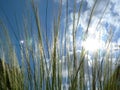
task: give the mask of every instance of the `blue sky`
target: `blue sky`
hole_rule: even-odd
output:
[[[76,42],[77,52],[80,52],[82,46],[91,53],[92,53],[97,49],[101,49],[99,50],[104,51],[105,47],[105,43],[111,29],[114,34],[111,43],[111,44],[113,51],[113,57],[115,58],[116,53],[119,53],[119,49],[118,51],[114,51],[114,49],[118,49],[119,48],[114,46],[119,45],[120,45],[120,9],[119,0],[109,0],[110,1],[108,6],[104,14],[104,16],[103,13],[108,2],[108,0],[99,0],[98,1],[96,6],[94,12],[90,25],[88,32],[88,39],[84,42],[81,41],[83,33],[85,32],[88,21],[90,14],[91,9],[94,3],[94,0],[83,0],[83,5],[81,13],[80,20],[78,23]],[[0,20],[2,20],[7,27],[10,35],[10,39],[12,40],[14,46],[15,46],[18,56],[19,56],[19,49],[20,49],[19,45],[22,40],[23,45],[25,43],[24,28],[24,22],[26,22],[30,25],[28,26],[29,30],[32,26],[33,31],[30,33],[30,37],[27,43],[31,44],[31,43],[36,41],[34,41],[37,34],[36,29],[36,25],[34,20],[34,16],[30,5],[30,0],[0,0]],[[44,38],[47,31],[47,36],[50,43],[51,43],[52,39],[53,31],[53,23],[55,18],[56,20],[58,13],[58,8],[60,4],[59,0],[48,0],[47,16],[46,17],[46,12],[47,0],[34,0],[36,5],[38,6],[39,12],[39,17],[40,17],[42,33],[42,34]],[[68,52],[69,51],[72,55],[72,46],[73,38],[72,40],[73,20],[73,5],[74,0],[68,0],[68,5],[69,3],[68,10],[68,26],[66,36],[67,34],[67,42],[66,40]],[[63,42],[64,44],[64,33],[66,22],[65,23],[66,17],[66,0],[62,0],[62,10],[60,28],[60,37],[63,38]],[[76,25],[78,18],[78,12],[79,6],[82,0],[76,0],[75,25]],[[0,44],[4,46],[6,44],[4,41],[4,35],[2,35],[3,29],[2,30],[0,26]],[[97,24],[99,21],[101,16],[103,16],[97,30],[96,28]],[[90,54],[88,59],[92,59],[91,54]],[[59,43],[60,48],[61,50],[62,44],[61,43]],[[63,71],[65,76],[67,71]],[[46,47],[46,42],[44,42],[44,46]],[[37,48],[34,49],[37,50]],[[47,24],[47,29],[46,27]],[[61,57],[64,58],[66,57]]]
[[[30,5],[30,1],[28,0],[29,1],[19,0],[0,0],[0,18],[4,23],[7,26],[9,34],[10,34],[10,39],[12,40],[13,44],[16,48],[19,48],[20,41],[23,40],[24,40],[24,24],[25,20],[30,20],[28,21],[27,22],[27,23],[30,22],[32,26],[31,26],[32,28],[36,28],[35,26],[35,22],[33,22],[33,19],[34,15],[32,14],[32,10]],[[44,29],[43,32],[46,32],[46,6],[47,0],[41,1],[43,0],[39,1],[40,0],[34,0],[36,4],[40,5],[39,6],[39,9],[41,24],[42,29]],[[51,22],[53,22],[53,15],[54,17],[53,9],[54,5],[52,4],[55,2],[51,2],[48,0],[48,7],[47,14],[48,12],[47,18],[48,16],[47,21],[47,29],[48,27],[47,31],[49,32],[50,29],[52,25]],[[2,44],[5,45],[4,40],[2,40]],[[49,37],[50,35],[51,37],[51,33],[48,33]],[[0,32],[3,33],[1,28]],[[35,32],[35,30],[32,31]],[[29,18],[28,16],[29,14]],[[30,28],[30,26],[28,27]],[[1,37],[3,37],[2,35]]]
[[[119,45],[120,43],[120,24],[119,26],[120,20],[120,11],[119,0],[110,0],[109,4],[104,14],[104,16],[103,14],[106,4],[107,6],[108,0],[98,0],[91,22],[89,29],[88,36],[89,37],[88,41],[84,42],[83,44],[85,47],[84,43],[89,43],[89,46],[91,46],[95,44],[95,43],[98,43],[99,33],[101,33],[100,42],[98,46],[102,49],[104,48],[105,42],[109,34],[110,28],[114,33],[114,35],[111,44],[112,42],[113,48],[115,44],[116,45]],[[33,29],[36,29],[35,24],[35,22],[33,22],[34,18],[30,4],[29,0],[25,2],[24,0],[0,0],[0,19],[7,25],[9,33],[10,33],[11,40],[12,40],[15,47],[18,47],[21,40],[24,40],[23,27],[24,17],[26,21],[27,20],[30,20],[28,16],[28,14],[31,18],[31,25]],[[47,30],[47,33],[48,37],[51,41],[52,36],[53,22],[56,17],[57,19],[58,9],[58,8],[60,4],[59,0],[48,0],[48,3],[47,2],[47,0],[34,0],[39,9],[39,14],[41,22],[41,25],[43,36],[44,37]],[[81,39],[82,34],[85,32],[88,21],[90,14],[91,9],[94,3],[94,0],[83,0],[83,5],[80,18],[79,24],[78,24],[76,41],[77,41],[76,45],[78,50],[79,50],[82,44]],[[73,4],[74,0],[67,0],[69,1],[68,12],[68,24],[67,37],[68,39],[67,44],[69,44],[68,46],[72,47],[72,35],[73,15]],[[60,30],[61,28],[61,38],[64,34],[65,25],[66,21],[65,23],[66,16],[65,18],[66,8],[66,0],[62,0],[62,8],[61,25]],[[75,15],[76,17],[75,22],[77,22],[78,12],[79,6],[82,0],[76,0],[76,10]],[[99,29],[96,30],[95,28],[99,20],[102,15],[103,16],[101,22],[99,25]],[[47,17],[46,14],[46,8],[47,4],[48,4],[47,13]],[[33,31],[33,38],[36,34],[35,33],[37,32]],[[87,50],[88,49],[90,48],[86,46]],[[17,36],[18,40],[15,39],[17,38],[15,37]],[[32,39],[27,42],[34,40]],[[46,22],[47,24],[47,29],[46,26]],[[16,36],[14,35],[14,33],[16,34]],[[94,45],[96,46],[98,44]],[[30,12],[30,16],[29,14]]]

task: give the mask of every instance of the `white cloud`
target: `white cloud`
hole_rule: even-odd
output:
[[[62,72],[62,77],[65,77],[63,78],[68,77],[68,70],[63,69]]]
[[[120,37],[117,42],[118,45],[120,45]]]
[[[94,14],[93,14],[91,22],[89,27],[88,38],[92,38],[94,39],[95,37],[96,41],[100,41],[100,49],[105,49],[105,40],[106,42],[108,35],[109,37],[109,33],[108,33],[111,28],[112,28],[113,31],[115,31],[115,34],[113,38],[115,37],[120,38],[119,35],[115,35],[118,34],[119,34],[120,24],[119,26],[120,20],[120,12],[119,10],[120,6],[118,2],[120,0],[111,0],[109,5],[108,6],[100,23],[99,24],[98,28],[96,30],[96,27],[98,23],[100,20],[101,15],[103,15],[103,12],[107,4],[108,0],[98,0],[95,10]],[[88,4],[85,6],[89,8],[87,9],[82,9],[84,10],[81,14],[79,23],[78,25],[78,31],[85,32],[86,28],[87,28],[88,22],[90,15],[91,9],[93,5],[95,0],[84,0],[87,2],[83,2]],[[73,37],[72,33],[73,27],[73,11],[70,11],[68,17],[69,21],[68,25],[69,24],[67,32],[67,39],[68,37],[67,44],[70,46],[68,47],[72,52],[73,43],[72,45],[73,41]],[[76,42],[77,50],[80,50],[81,45],[81,41],[82,35],[79,34],[77,37],[80,37],[76,39]],[[77,19],[78,15],[78,12],[76,12],[75,15],[76,16],[75,21],[75,27],[78,19],[78,17]],[[77,3],[80,3],[81,0],[77,0]],[[67,0],[63,0],[64,4],[66,1]],[[120,39],[119,41],[116,43],[120,43]],[[115,43],[113,40],[111,43]],[[72,3],[72,1],[70,1],[68,2]],[[63,19],[65,20],[65,16]],[[82,30],[80,29],[79,28],[82,28]],[[65,24],[65,21],[64,22]]]
[[[111,0],[111,1],[110,5],[108,7],[107,11],[105,13],[104,18],[103,16],[101,24],[103,28],[106,23],[117,28],[120,28],[120,24],[119,26],[120,21],[119,10],[120,4],[119,6],[118,0]],[[96,30],[93,30],[96,25],[97,24],[99,20],[101,15],[102,15],[103,11],[107,4],[108,0],[98,0],[97,3],[95,10],[95,13],[92,18],[93,18],[90,26],[90,29],[93,29],[89,31],[91,32],[93,32]],[[88,9],[82,13],[81,13],[79,25],[84,29],[82,30],[86,30],[87,25],[90,14],[90,12],[95,0],[85,0],[87,3],[87,7],[89,7],[89,9]],[[70,20],[71,18],[71,24],[69,26],[69,33],[67,34],[71,34],[72,32],[73,27],[72,22],[73,24],[72,20],[73,22],[73,12],[70,12],[69,17]],[[115,12],[119,14],[117,15],[112,15],[114,14],[113,12]],[[77,4],[78,3],[82,0],[77,0]],[[67,0],[63,0],[63,3],[67,2],[65,1]],[[72,38],[70,35],[70,39],[72,42]],[[77,13],[78,15],[77,11],[75,15],[76,15],[77,18]],[[60,0],[54,0],[57,2]],[[111,4],[112,3],[114,3],[114,9],[113,6],[113,4]],[[72,3],[72,1],[68,1],[71,3]],[[78,19],[76,18],[76,23]],[[111,9],[111,7],[112,9],[113,7],[113,11]]]
[[[120,16],[120,7],[119,0],[111,0],[111,4],[112,2],[114,4],[114,8],[113,8],[115,12],[119,14]]]

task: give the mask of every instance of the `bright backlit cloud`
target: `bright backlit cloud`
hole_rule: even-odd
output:
[[[81,12],[80,19],[78,23],[77,31],[78,31],[76,38],[76,45],[77,49],[80,49],[81,46],[83,46],[88,50],[93,52],[94,51],[98,49],[104,49],[106,40],[107,40],[109,35],[109,32],[111,29],[113,33],[114,31],[114,35],[113,38],[111,42],[112,44],[116,42],[117,44],[118,42],[118,38],[120,38],[120,34],[119,36],[120,30],[120,24],[119,26],[120,20],[120,9],[119,0],[110,0],[110,3],[109,0],[97,0],[97,3],[94,10],[88,31],[88,37],[86,41],[82,42],[81,41],[88,24],[88,19],[89,21],[91,11],[95,0],[83,0],[83,8]],[[73,6],[73,2],[72,0],[68,0],[69,1],[69,5],[68,10],[69,8],[68,21],[69,19],[67,34],[67,44],[69,44],[69,48],[72,49],[71,47],[74,47],[72,46],[73,40],[73,9],[71,9],[71,3]],[[76,28],[78,17],[78,11],[76,11],[75,14],[75,26]],[[76,6],[79,6],[81,2],[81,0],[77,0],[76,2]],[[65,4],[67,0],[61,0],[63,1],[63,7],[66,8]],[[65,24],[66,17],[61,18],[64,20],[64,26]],[[59,0],[53,0],[58,3]],[[107,10],[104,12],[104,11],[107,5]],[[109,1],[109,3],[108,7],[107,4]],[[100,20],[101,16],[103,18]],[[80,7],[76,7],[77,9]]]
[[[90,38],[86,39],[86,40],[82,42],[82,47],[85,48],[86,51],[95,52],[100,49],[103,49],[102,43],[98,40],[93,38]]]

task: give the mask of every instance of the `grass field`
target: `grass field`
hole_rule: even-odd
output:
[[[23,31],[24,41],[21,40],[19,44],[19,55],[17,55],[15,46],[14,46],[10,35],[9,34],[9,29],[6,25],[2,19],[0,19],[0,29],[2,32],[2,36],[0,36],[0,52],[2,52],[0,56],[1,56],[0,65],[0,90],[119,90],[120,88],[120,65],[115,66],[113,61],[119,61],[120,59],[119,55],[114,60],[111,53],[115,51],[111,49],[113,48],[111,46],[113,35],[114,37],[114,33],[110,28],[106,41],[105,40],[104,50],[98,50],[99,44],[97,48],[97,42],[93,46],[89,47],[88,43],[92,43],[92,41],[86,43],[89,38],[89,30],[92,20],[94,20],[94,16],[97,4],[98,5],[98,0],[94,0],[94,3],[91,9],[89,14],[88,19],[86,26],[86,28],[80,37],[80,45],[81,47],[79,51],[77,48],[77,42],[76,38],[78,31],[79,21],[84,18],[81,18],[82,9],[84,0],[81,0],[81,2],[77,8],[76,4],[76,0],[72,0],[74,1],[72,9],[73,9],[73,13],[72,18],[73,18],[72,27],[72,43],[68,43],[70,40],[68,32],[69,20],[69,11],[68,13],[69,5],[69,0],[66,0],[65,24],[63,38],[61,38],[61,34],[62,12],[62,0],[60,0],[60,3],[58,7],[58,11],[57,18],[54,19],[53,25],[53,29],[51,30],[52,34],[52,39],[53,40],[49,41],[49,36],[48,38],[47,33],[43,32],[43,30],[41,27],[42,20],[41,22],[39,14],[39,9],[35,3],[34,4],[34,0],[31,0],[30,4],[32,8],[30,8],[34,17],[34,22],[36,26],[36,31],[37,33],[35,37],[31,36],[34,31],[30,24],[31,17],[27,18],[23,17],[23,25]],[[105,13],[109,4],[109,0],[106,5],[107,6],[104,6],[102,14],[100,12],[100,17],[95,27],[95,31],[99,30],[100,31],[101,30],[100,26],[102,21],[102,19],[105,15]],[[101,33],[99,32],[98,34],[99,40],[98,42],[100,42],[101,37]],[[33,41],[29,43],[26,42],[31,39],[31,37]],[[6,44],[6,46],[3,45],[3,39]],[[91,51],[90,53],[89,48],[93,49]],[[92,60],[89,59],[89,56],[91,56]],[[76,13],[76,12],[78,8],[78,12],[76,16]],[[84,43],[82,45],[82,42],[86,42]],[[95,46],[96,48],[91,48]],[[16,35],[15,32],[14,35]],[[16,38],[17,40],[17,35]],[[46,49],[47,46],[47,51]]]

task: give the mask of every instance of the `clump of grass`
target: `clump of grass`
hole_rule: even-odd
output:
[[[88,76],[86,76],[86,66],[89,67],[87,63],[88,63],[88,58],[85,57],[88,56],[89,51],[86,51],[84,47],[82,47],[81,51],[79,54],[80,58],[78,58],[76,45],[76,35],[79,23],[79,20],[83,18],[79,17],[81,16],[81,12],[84,0],[82,0],[79,6],[78,12],[77,25],[76,24],[76,10],[77,12],[76,0],[74,0],[73,11],[73,25],[72,38],[73,40],[72,45],[74,47],[67,47],[71,45],[66,46],[68,45],[67,41],[69,41],[67,36],[68,28],[68,17],[69,11],[68,9],[69,5],[68,0],[66,2],[66,18],[65,35],[64,33],[65,40],[61,39],[60,36],[62,11],[62,0],[60,0],[59,8],[58,11],[57,18],[54,19],[53,27],[54,27],[52,31],[53,33],[52,39],[53,39],[51,43],[49,45],[47,34],[44,33],[42,27],[41,29],[41,25],[42,21],[40,19],[39,12],[39,8],[34,4],[34,0],[31,0],[31,6],[32,12],[31,12],[34,17],[34,22],[36,26],[36,30],[37,34],[34,38],[31,33],[32,33],[34,29],[33,30],[32,25],[28,25],[30,20],[28,20],[24,18],[23,33],[25,43],[19,45],[20,51],[19,55],[20,57],[17,55],[13,44],[8,31],[9,30],[2,20],[0,20],[0,27],[3,32],[6,45],[5,47],[1,42],[2,47],[3,51],[4,55],[0,55],[5,58],[3,59],[6,61],[1,60],[0,66],[3,70],[0,70],[0,89],[9,90],[9,89],[14,90],[26,90],[30,89],[41,90],[62,90],[63,88],[65,79],[63,73],[65,68],[68,74],[66,78],[67,78],[65,83],[69,86],[65,88],[67,89],[72,90],[82,90],[86,89],[95,90],[98,88],[98,90],[109,90],[112,88],[113,90],[119,88],[119,85],[117,88],[116,83],[119,73],[119,67],[114,73],[113,75],[112,70],[112,64],[109,60],[110,58],[112,62],[112,60],[109,48],[111,41],[113,37],[113,33],[110,32],[110,34],[106,42],[106,49],[107,51],[100,56],[100,52],[96,51],[92,56],[93,57],[91,71],[88,67],[87,69],[88,73]],[[89,28],[93,18],[96,7],[98,0],[95,0],[89,16],[88,23],[86,27],[86,31],[83,34],[81,41],[85,41],[88,37]],[[95,29],[99,29],[98,27],[107,8],[108,4],[107,4],[99,21]],[[32,36],[33,41],[34,40],[30,46],[27,42]],[[69,48],[73,48],[73,52],[72,59],[69,52]],[[65,49],[66,53],[65,59],[61,59],[61,55],[64,55],[64,50],[62,49]],[[45,42],[47,42],[47,52],[46,52]],[[50,57],[48,58],[46,54],[46,53],[48,53]],[[102,57],[102,61],[100,63],[100,57]],[[115,81],[115,84],[110,83]],[[62,44],[59,43],[62,42]],[[21,63],[18,62],[21,61]],[[47,24],[47,19],[46,22]],[[4,38],[0,39],[1,40]],[[65,42],[65,47],[64,45]],[[91,72],[91,77],[90,75]]]

